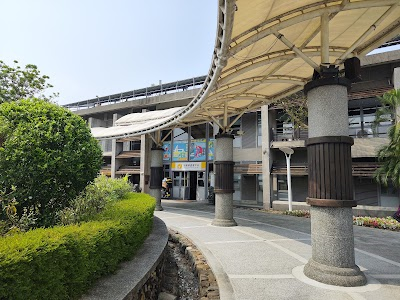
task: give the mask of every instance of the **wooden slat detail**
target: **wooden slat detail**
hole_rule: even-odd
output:
[[[128,166],[124,165],[126,166],[121,166],[116,172],[116,174],[120,175],[131,174],[140,174],[140,166]]]
[[[233,161],[216,161],[215,163],[214,161],[215,171],[215,187],[214,192],[217,193],[232,193],[234,192],[233,185],[234,163]]]
[[[235,164],[234,167],[234,173],[249,174],[262,174],[262,164]]]
[[[140,150],[133,150],[131,151],[124,151],[117,155],[116,158],[125,158],[140,157]]]
[[[163,171],[163,167],[151,167],[150,184],[150,189],[161,189],[162,183]]]
[[[353,183],[352,172],[351,151],[352,139],[347,138],[343,139],[340,137],[321,137],[319,138],[309,139],[307,143],[307,148],[309,160],[308,166],[309,174],[309,185],[308,198],[312,201],[311,205],[332,206],[335,200],[344,200],[337,206],[346,206],[343,201],[353,201]],[[329,200],[331,202],[325,202]]]
[[[372,178],[375,172],[382,164],[375,162],[352,162],[352,176],[357,177],[365,177]],[[308,165],[294,165],[296,166],[291,165],[291,174],[295,176],[303,176],[308,175]],[[282,175],[286,175],[286,165],[273,164],[272,169],[272,174]],[[339,145],[335,145],[335,160],[339,160]],[[336,180],[335,183],[336,191],[338,194],[339,190],[340,181]],[[308,153],[309,161],[312,161],[316,159],[314,155],[313,157],[310,152]],[[243,172],[237,171],[235,164],[235,173],[248,173],[245,171]],[[256,174],[261,174],[262,169],[260,164],[257,169],[261,172]],[[313,188],[310,181],[309,183],[309,189]],[[252,174],[250,171],[248,174]]]

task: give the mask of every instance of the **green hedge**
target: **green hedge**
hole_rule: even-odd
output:
[[[153,198],[145,194],[129,193],[123,200],[110,203],[108,207],[92,221],[80,224],[43,229],[37,229],[14,235],[0,238],[0,299],[75,299],[84,293],[97,278],[116,270],[118,263],[131,257],[141,245],[151,231],[155,202]]]

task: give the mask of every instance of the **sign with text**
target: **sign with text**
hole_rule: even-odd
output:
[[[174,171],[205,171],[206,169],[206,162],[173,162],[171,165],[171,170]]]

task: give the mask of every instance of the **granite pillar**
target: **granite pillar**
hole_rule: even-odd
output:
[[[151,157],[150,166],[151,170],[150,179],[150,190],[149,194],[156,199],[156,206],[154,210],[159,211],[163,210],[161,203],[161,192],[163,172],[163,148],[151,148]]]
[[[212,223],[212,225],[225,227],[237,225],[233,217],[233,165],[234,167],[233,158],[233,140],[234,136],[229,134],[219,134],[215,136],[216,147],[215,148],[215,159],[214,163],[215,181],[215,217]]]
[[[314,280],[327,284],[342,286],[360,286],[366,284],[366,277],[355,264],[353,227],[352,218],[352,206],[357,206],[353,198],[353,188],[351,162],[351,147],[353,140],[348,135],[348,105],[347,90],[350,86],[350,82],[344,78],[335,77],[327,79],[316,79],[305,86],[308,102],[309,139],[307,141],[308,162],[309,166],[308,189],[308,196],[307,201],[311,206],[311,223],[312,257],[304,268],[305,275]]]

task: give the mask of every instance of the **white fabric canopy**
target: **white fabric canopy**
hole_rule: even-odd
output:
[[[185,107],[172,113],[170,117],[162,117],[130,127],[110,129],[107,134],[97,135],[97,129],[92,132],[97,137],[106,137],[133,136],[173,127],[177,125],[184,126],[195,123],[223,120],[221,126],[229,126],[228,118],[279,100],[303,89],[304,84],[310,80],[313,73],[322,64],[342,67],[345,59],[356,56],[363,56],[383,43],[400,34],[400,0],[284,0],[256,0],[248,1],[218,0],[218,17],[216,42],[210,71],[203,86],[196,97]],[[137,119],[146,119],[145,115],[133,117]],[[121,120],[118,124],[131,124]]]
[[[150,111],[141,113],[134,113],[126,115],[122,117],[115,122],[115,126],[107,128],[101,127],[95,127],[90,129],[94,137],[101,139],[113,138],[117,137],[121,138],[127,136],[135,136],[135,133],[140,131],[147,130],[160,125],[167,122],[169,119],[173,118],[174,114],[178,112],[184,108],[182,107],[169,108],[171,109],[154,111]]]

